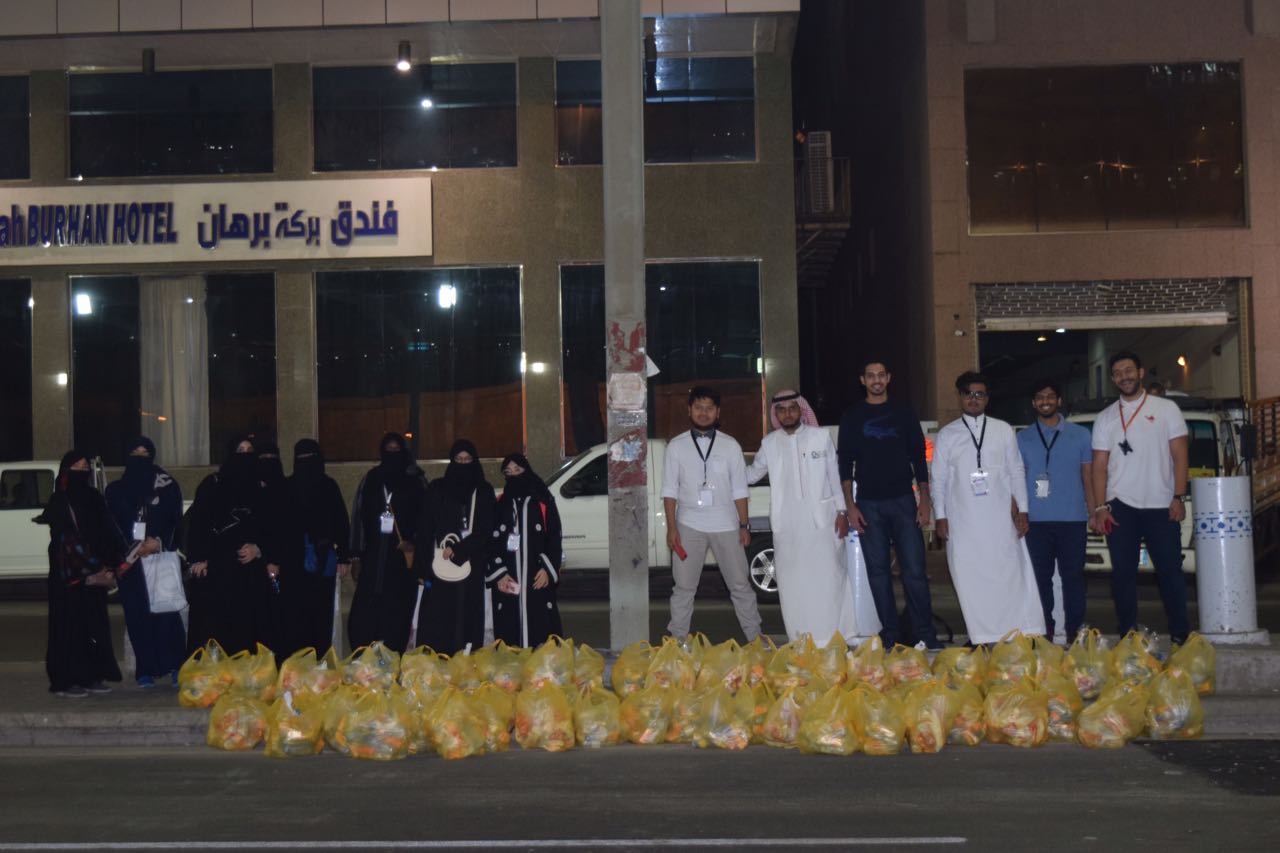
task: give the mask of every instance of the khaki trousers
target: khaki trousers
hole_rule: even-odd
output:
[[[689,633],[697,590],[708,548],[713,553],[729,591],[737,618],[747,642],[753,641],[762,629],[756,595],[750,583],[748,564],[737,530],[714,533],[699,531],[678,523],[678,531],[688,558],[682,560],[673,551],[672,564],[674,587],[671,599],[671,616],[667,631],[673,636],[682,639]]]

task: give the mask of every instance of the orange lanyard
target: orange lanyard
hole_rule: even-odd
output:
[[[1132,416],[1126,421],[1124,416],[1122,399],[1119,404],[1119,409],[1121,417],[1122,429],[1126,442],[1127,440],[1127,428],[1132,425],[1145,403],[1148,395],[1144,392],[1142,400],[1134,411]]]

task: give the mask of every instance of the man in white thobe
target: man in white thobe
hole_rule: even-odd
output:
[[[988,383],[980,373],[966,372],[955,381],[963,414],[940,430],[935,440],[932,474],[936,536],[946,540],[948,562],[971,643],[992,643],[1014,629],[1029,635],[1044,634],[1045,625],[1030,557],[1022,538],[1029,527],[1027,516],[1028,499],[1023,461],[1011,425],[985,414],[988,398]]]
[[[819,426],[811,408],[796,391],[782,391],[773,397],[770,413],[774,429],[764,439],[747,472],[748,481],[755,484],[767,474],[770,479],[770,513],[776,578],[782,614],[789,641],[808,633],[819,646],[824,646],[838,629],[846,638],[857,635],[844,558],[844,540],[849,528],[837,466],[836,451],[828,431]]]

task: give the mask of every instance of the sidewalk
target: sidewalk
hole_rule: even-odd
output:
[[[176,689],[166,685],[144,690],[129,681],[113,686],[113,693],[73,699],[50,695],[42,662],[0,663],[0,746],[56,747],[77,746],[203,746],[208,720],[208,710],[179,707]],[[1218,648],[1217,694],[1203,700],[1206,718],[1205,738],[1257,738],[1280,739],[1280,635],[1274,635],[1271,647]]]

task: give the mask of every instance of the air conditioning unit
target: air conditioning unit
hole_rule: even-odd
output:
[[[834,213],[835,206],[834,172],[830,131],[810,131],[807,135],[804,147],[808,202],[810,211],[814,213]]]

